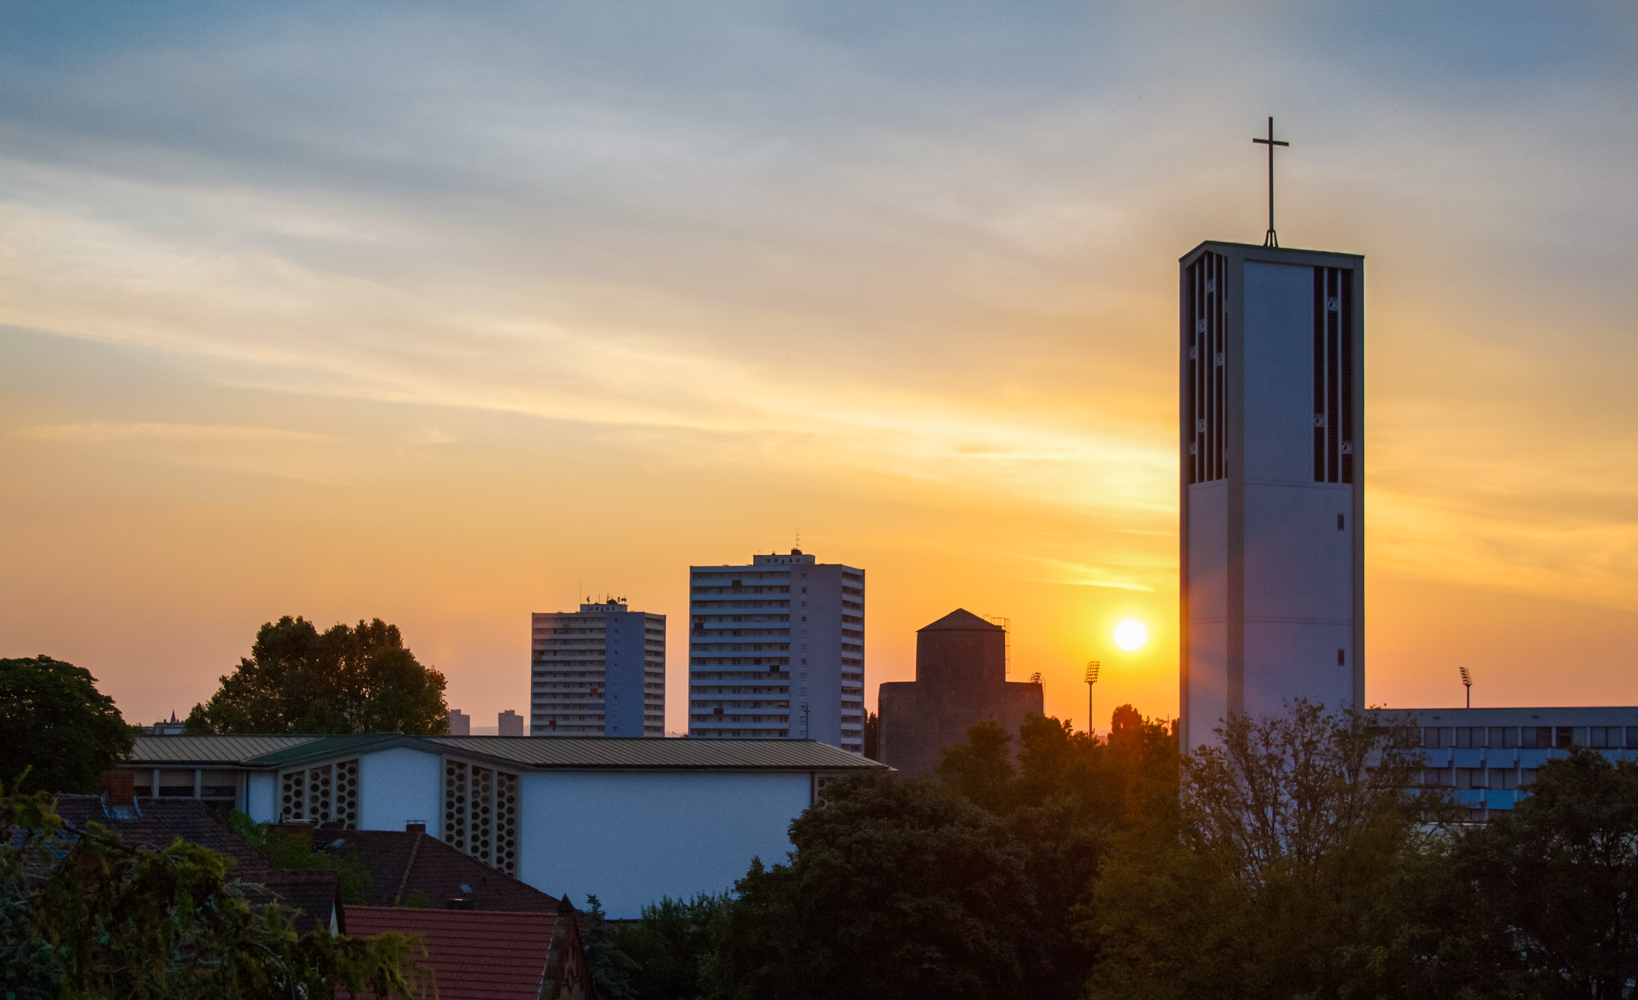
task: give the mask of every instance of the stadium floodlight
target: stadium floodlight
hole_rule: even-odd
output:
[[[1101,665],[1099,661],[1094,660],[1087,663],[1084,680],[1088,687],[1088,714],[1087,729],[1089,737],[1095,733],[1093,722],[1093,694],[1094,686],[1098,680]]]

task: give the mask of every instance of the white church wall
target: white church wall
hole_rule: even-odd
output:
[[[1189,490],[1189,613],[1192,619],[1221,617],[1227,614],[1227,488],[1223,481],[1192,486]]]
[[[1287,702],[1300,697],[1335,710],[1352,702],[1352,675],[1350,666],[1337,664],[1336,651],[1351,646],[1353,632],[1351,624],[1264,622],[1252,620],[1245,624],[1245,661],[1244,712],[1252,720],[1286,714]]]
[[[539,772],[522,775],[520,879],[551,894],[567,893],[577,906],[583,906],[587,894],[596,894],[611,917],[637,918],[642,906],[666,896],[680,898],[728,889],[758,855],[768,865],[787,861],[789,823],[810,803],[811,779],[807,773]]]
[[[439,756],[405,747],[399,747],[363,755],[360,759],[359,828],[369,830],[403,830],[409,821],[426,822],[429,832],[435,833],[439,828],[441,761]]]
[[[1353,545],[1351,488],[1317,484],[1301,487],[1247,485],[1245,489],[1244,540],[1244,599],[1246,616],[1336,620],[1351,621],[1353,613]]]
[[[276,792],[278,780],[274,774],[262,772],[249,772],[246,777],[245,812],[256,822],[274,822],[277,817]]]
[[[1227,485],[1221,481],[1188,487],[1189,519],[1189,616],[1187,657],[1189,662],[1188,711],[1190,732],[1183,735],[1191,748],[1209,740],[1212,729],[1228,714],[1227,666]]]
[[[1188,635],[1189,674],[1189,732],[1182,735],[1187,742],[1186,751],[1205,743],[1214,742],[1212,731],[1228,714],[1227,665],[1227,622],[1219,620],[1212,622],[1191,622]]]
[[[1243,306],[1244,438],[1243,472],[1247,483],[1266,482],[1313,484],[1313,393],[1314,267],[1248,261],[1244,266]]]

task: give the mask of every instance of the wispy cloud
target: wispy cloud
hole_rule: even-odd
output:
[[[238,443],[284,441],[320,442],[335,440],[330,435],[252,426],[152,423],[124,423],[90,422],[41,426],[19,429],[13,436],[25,439],[61,441],[114,441],[147,440]]]
[[[675,533],[665,491],[689,476],[716,492],[700,498],[693,530],[730,534],[823,492],[830,537],[879,552],[915,550],[917,573],[1073,589],[1078,598],[1165,602],[1175,584],[1176,256],[1202,238],[1261,240],[1263,163],[1249,141],[1265,114],[1295,139],[1281,170],[1281,238],[1368,256],[1368,510],[1371,567],[1418,577],[1638,606],[1638,23],[1618,4],[116,6],[0,8],[0,322],[54,335],[72,349],[167,359],[206,397],[214,423],[158,423],[189,411],[152,409],[65,380],[49,407],[1,398],[14,449],[94,477],[109,450],[16,447],[19,440],[115,443],[162,471],[128,479],[167,503],[195,504],[176,538],[130,532],[181,553],[214,497],[198,476],[168,489],[181,466],[355,484],[410,482],[356,529],[356,542],[408,526],[463,565],[434,578],[498,578],[463,531],[554,543],[551,504],[590,494],[619,451],[626,551],[599,547],[595,559],[643,559]],[[352,592],[371,564],[343,545],[297,573]],[[330,526],[335,490],[294,518]],[[539,472],[510,524],[495,512]]]

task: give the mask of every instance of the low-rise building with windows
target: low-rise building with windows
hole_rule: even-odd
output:
[[[1512,809],[1527,794],[1538,769],[1551,759],[1567,757],[1571,745],[1594,749],[1613,760],[1638,758],[1638,707],[1589,707],[1581,708],[1466,708],[1383,710],[1384,718],[1407,717],[1420,728],[1427,765],[1423,781],[1452,788],[1458,801],[1467,807],[1472,820],[1487,820],[1497,811]]]
[[[830,780],[884,766],[816,741],[413,736],[390,733],[335,736],[210,736],[140,737],[119,770],[130,774],[139,803],[151,797],[192,798],[242,810],[258,821],[311,824],[321,828],[402,831],[417,823],[449,846],[545,892],[579,898],[595,892],[613,917],[636,917],[647,902],[725,890],[745,874],[754,856],[776,864],[791,850],[788,824],[819,797]]]

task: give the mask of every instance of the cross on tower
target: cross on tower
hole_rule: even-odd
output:
[[[1274,218],[1274,146],[1288,146],[1289,142],[1274,140],[1272,117],[1268,117],[1268,138],[1253,137],[1253,142],[1268,145],[1268,178],[1269,192],[1268,196],[1269,218],[1268,229],[1265,236],[1264,247],[1278,247]]]

